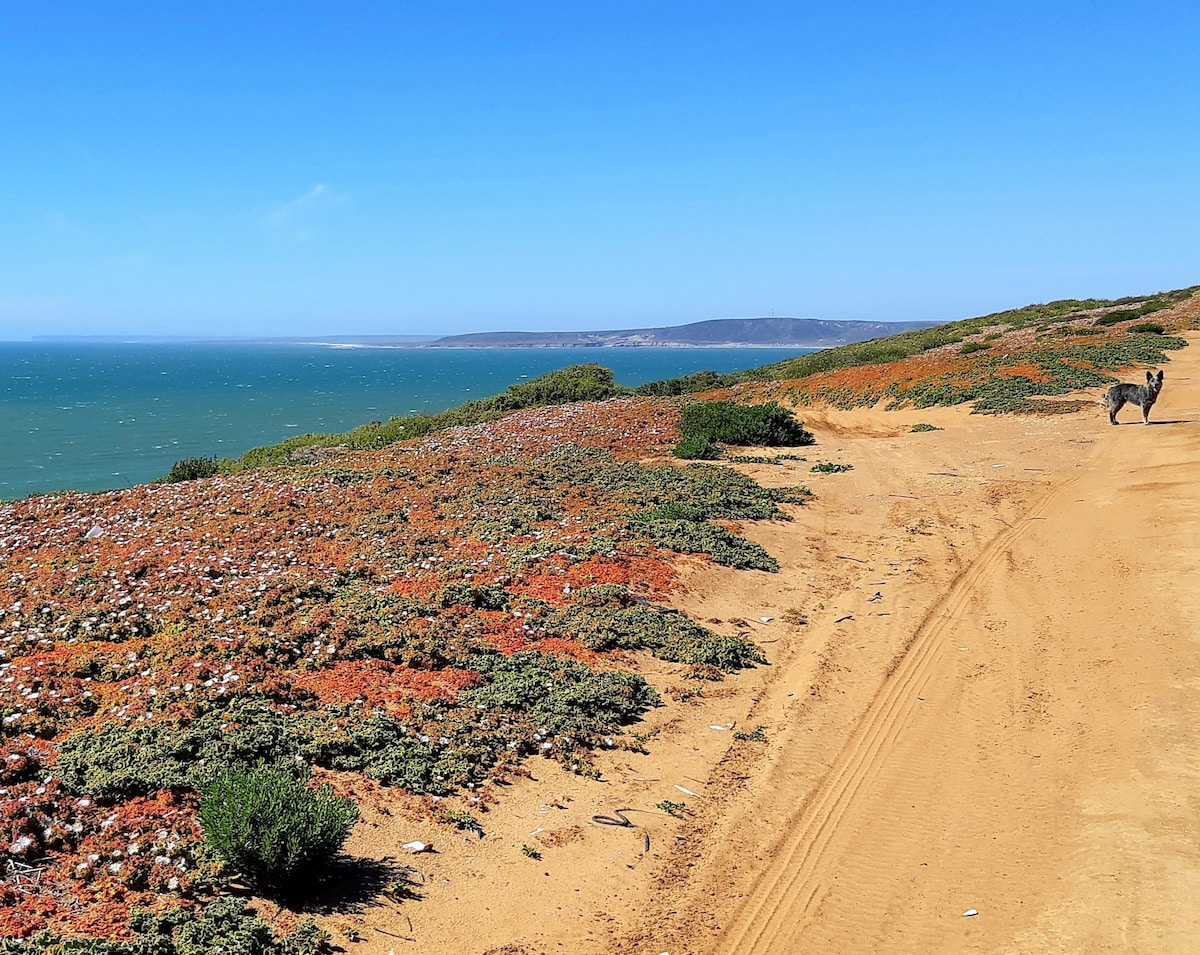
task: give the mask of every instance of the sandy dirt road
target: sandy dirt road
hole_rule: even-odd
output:
[[[422,878],[421,899],[349,913],[355,933],[336,938],[348,951],[542,955],[550,952],[724,955],[895,953],[1194,952],[1200,935],[1200,730],[1200,498],[1194,481],[1200,454],[1200,337],[1173,358],[1153,426],[1110,427],[1102,411],[1050,418],[983,417],[950,408],[895,413],[800,411],[819,438],[805,463],[737,466],[766,484],[809,483],[818,498],[787,521],[750,524],[743,529],[781,559],[779,575],[693,564],[677,606],[717,629],[758,640],[772,664],[705,687],[681,680],[676,666],[640,660],[669,703],[638,726],[645,750],[625,739],[598,757],[599,781],[568,775],[547,760],[489,797],[485,838],[428,828],[428,810],[368,813],[349,846],[359,856],[404,858],[398,846],[413,838],[437,841],[439,855],[412,859]],[[592,818],[626,806],[635,828],[604,827]],[[854,464],[845,474],[812,474],[811,463],[826,460]],[[664,799],[688,804],[674,817],[655,807]],[[765,739],[734,740],[732,731],[758,728]],[[806,615],[806,625],[787,625],[788,610]],[[911,433],[920,420],[944,430]]]
[[[685,883],[663,883],[680,903],[663,912],[654,937],[631,938],[631,950],[728,953],[985,952],[1194,952],[1200,935],[1200,838],[1196,779],[1200,756],[1200,498],[1194,481],[1200,454],[1200,391],[1190,379],[1197,362],[1185,354],[1170,369],[1171,399],[1158,408],[1158,425],[1113,427],[1077,416],[1068,423],[970,421],[974,447],[991,442],[996,467],[1039,467],[1045,481],[957,495],[959,520],[979,522],[979,501],[1016,511],[976,553],[909,587],[908,600],[879,600],[899,617],[873,620],[844,596],[836,614],[856,613],[820,650],[822,665],[803,707],[786,708],[774,727],[778,744],[765,766],[727,793],[731,812],[708,832],[709,846]],[[904,548],[888,544],[896,522],[884,519],[868,566],[882,593],[904,563]],[[883,667],[870,646],[896,648]],[[697,891],[704,884],[725,886],[725,893]],[[910,492],[924,500],[936,487]]]

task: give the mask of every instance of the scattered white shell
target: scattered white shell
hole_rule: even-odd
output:
[[[432,851],[433,845],[419,841],[413,841],[403,844],[401,848],[408,850],[414,854]]]
[[[712,730],[719,731],[724,731],[728,728],[725,726],[713,724],[708,727]]]
[[[85,535],[85,539],[95,539],[103,536],[105,532],[99,525],[93,525]]]
[[[760,623],[767,624],[773,621],[774,618],[769,616],[760,617]]]
[[[978,909],[970,908],[962,913],[962,917],[973,917],[979,914]]]
[[[674,788],[683,793],[687,795],[699,798],[699,794],[691,791],[675,783]]]

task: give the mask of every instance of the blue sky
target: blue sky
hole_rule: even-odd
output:
[[[240,3],[5,3],[0,55],[0,339],[49,333],[272,334],[417,334],[497,329],[610,328],[768,314],[848,319],[947,320],[1056,297],[1126,295],[1200,283],[1200,76],[1195,53],[1200,4],[1177,2],[739,2]]]

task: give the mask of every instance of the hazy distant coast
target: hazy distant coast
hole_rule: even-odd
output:
[[[469,333],[446,336],[422,335],[336,335],[293,337],[205,338],[149,336],[36,336],[31,340],[42,343],[161,344],[297,344],[344,348],[628,348],[651,347],[695,348],[792,348],[819,349],[854,343],[941,324],[937,322],[888,322],[764,317],[737,319],[714,319],[682,325],[594,331],[504,331]]]
[[[632,347],[779,347],[826,348],[933,326],[937,322],[895,322],[841,321],[771,317],[740,319],[717,319],[677,326],[601,331],[529,332],[509,331],[476,333],[447,336],[425,343],[420,347],[478,347],[482,348],[539,347],[625,348]]]

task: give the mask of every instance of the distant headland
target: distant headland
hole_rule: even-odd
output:
[[[716,319],[676,326],[603,331],[531,332],[508,331],[475,333],[446,336],[424,343],[424,347],[475,347],[486,348],[509,347],[681,347],[792,346],[806,348],[826,348],[933,326],[937,322],[882,322],[763,317],[759,318]]]

